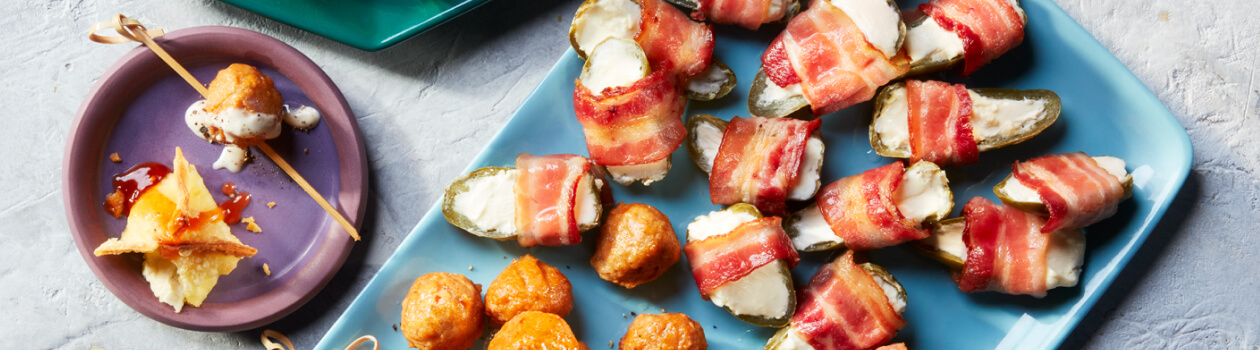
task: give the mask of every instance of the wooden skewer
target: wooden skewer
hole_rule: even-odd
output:
[[[110,44],[132,42],[139,42],[145,45],[165,62],[204,97],[209,98],[209,90],[203,85],[189,72],[154,41],[152,37],[164,35],[164,30],[147,30],[142,24],[137,21],[118,14],[111,20],[95,24],[90,29],[89,39],[96,42]],[[356,228],[295,170],[266,143],[261,143],[256,146],[288,175],[313,199],[347,231],[355,241],[359,241],[360,237]],[[98,36],[96,32],[106,28],[113,28],[120,36]]]

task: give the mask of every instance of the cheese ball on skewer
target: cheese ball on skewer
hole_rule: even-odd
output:
[[[315,109],[305,106],[292,110],[285,105],[281,94],[275,87],[274,81],[255,67],[245,64],[236,63],[220,71],[210,83],[206,100],[197,101],[187,109],[185,117],[186,124],[196,135],[210,142],[224,144],[224,150],[213,165],[214,169],[226,169],[237,173],[249,158],[248,147],[261,144],[280,135],[284,122],[298,129],[309,129],[319,122],[320,115]]]

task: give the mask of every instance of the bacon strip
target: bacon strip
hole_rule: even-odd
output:
[[[974,164],[978,162],[979,151],[973,135],[970,118],[972,111],[972,105],[970,97],[964,85],[933,81],[906,80],[909,114],[908,118],[910,144],[912,153],[911,164],[920,160],[926,160],[941,166]]]
[[[727,24],[734,24],[755,31],[769,18],[771,0],[699,0],[699,8],[706,18],[716,23]]]
[[[581,238],[576,220],[575,209],[577,186],[590,167],[590,162],[584,157],[568,154],[537,156],[522,152],[516,159],[516,165],[518,172],[514,189],[516,197],[515,221],[518,242],[523,247],[538,245],[555,246],[580,244]]]
[[[763,56],[763,66],[772,67],[775,73],[767,76],[781,87],[789,85],[792,79],[784,77],[781,59],[786,58],[801,81],[801,87],[815,115],[827,114],[870,99],[874,96],[877,88],[906,73],[909,69],[908,58],[902,53],[890,59],[869,43],[850,17],[827,1],[814,1],[810,8],[789,22],[784,32],[780,34],[770,46],[771,52],[781,45],[786,55],[769,52]]]
[[[643,49],[653,71],[667,71],[670,76],[678,79],[679,85],[705,70],[711,64],[714,45],[714,35],[712,26],[693,21],[684,13],[671,5],[659,0],[641,0],[641,24],[639,33],[635,39]]]
[[[963,270],[957,280],[960,290],[968,293],[987,290],[1010,294],[1024,294],[1042,297],[1047,292],[1046,279],[1047,270],[1046,257],[1049,246],[1049,235],[1040,233],[1038,229],[1045,221],[1040,216],[1002,205],[997,205],[982,197],[974,197],[963,207],[966,220],[963,238],[968,250]]]
[[[931,16],[943,29],[954,32],[964,42],[964,66],[962,72],[963,77],[972,74],[980,67],[1022,43],[1024,35],[1024,20],[1008,0],[934,0],[930,3],[920,4],[919,10]]]
[[[687,243],[683,249],[691,266],[694,278],[703,298],[707,301],[710,293],[727,283],[741,279],[756,269],[777,260],[784,259],[790,267],[795,267],[799,261],[799,256],[791,244],[790,239],[781,227],[781,218],[771,216],[743,223],[727,234],[709,237],[703,240]]]
[[[634,165],[652,163],[666,158],[683,143],[687,131],[681,119],[685,106],[686,99],[670,80],[664,71],[656,71],[626,87],[611,87],[598,94],[592,92],[577,80],[574,95],[574,106],[578,121],[582,124],[588,151],[593,161],[602,165]]]
[[[762,58],[763,66],[762,68],[770,81],[780,87],[786,87],[793,84],[797,84],[802,81],[792,66],[791,62],[787,54],[785,45],[783,40],[775,39],[763,54]]]
[[[1081,152],[1044,156],[1025,162],[1016,162],[1013,166],[1013,176],[1026,186],[1038,193],[1050,214],[1050,218],[1040,230],[1044,233],[1052,232],[1059,229],[1079,229],[1102,220],[1115,214],[1119,204],[1124,198],[1124,190],[1120,181],[1114,176],[1098,165],[1094,159]]]
[[[902,216],[893,197],[902,179],[905,170],[902,162],[896,162],[855,175],[840,179],[824,187],[818,194],[817,206],[835,234],[844,240],[845,245],[852,250],[869,250],[899,244],[903,242],[925,238],[931,234],[929,230]]]
[[[867,271],[853,262],[853,251],[846,251],[844,255],[824,266],[812,277],[808,285],[798,295],[797,307],[791,322],[792,329],[816,350],[847,349],[869,349],[889,341],[907,324],[895,311],[881,287]]]
[[[782,215],[786,213],[786,202],[789,190],[799,175],[799,169],[809,136],[820,126],[821,120],[805,121],[789,118],[769,118],[755,117],[749,118],[733,117],[725,130],[721,144],[715,158],[710,176],[711,203],[731,205],[738,203],[751,203],[763,212],[773,215]]]

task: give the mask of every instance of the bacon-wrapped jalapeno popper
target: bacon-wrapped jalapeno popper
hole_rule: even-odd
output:
[[[900,161],[835,181],[824,187],[817,196],[815,203],[791,215],[787,220],[786,229],[796,250],[816,251],[847,247],[853,250],[869,250],[894,245],[929,236],[929,223],[945,218],[953,207],[952,195],[944,171],[931,162],[920,161],[907,168]]]
[[[1003,202],[1019,209],[1050,216],[1041,232],[1049,232],[1061,229],[1078,229],[1094,224],[1115,214],[1120,202],[1129,197],[1132,191],[1132,176],[1125,170],[1125,161],[1119,158],[1107,156],[1091,157],[1081,152],[1042,156],[1025,162],[1016,162],[1012,167],[1014,172],[995,187],[994,191]]]
[[[869,128],[871,147],[879,154],[887,157],[908,158],[913,162],[925,160],[944,166],[975,164],[978,160],[978,153],[1018,143],[1029,139],[1043,131],[1056,121],[1062,106],[1058,95],[1048,90],[1023,90],[992,88],[967,89],[961,84],[953,84],[937,81],[906,80],[884,88],[876,98],[874,116]]]
[[[613,180],[625,185],[640,181],[647,185],[664,178],[670,167],[670,154],[682,144],[686,133],[681,117],[687,102],[663,70],[648,73],[649,69],[639,44],[626,39],[609,38],[593,50],[576,85],[573,100],[577,119],[583,126],[588,152],[595,163],[606,167]]]
[[[765,349],[774,350],[872,349],[888,342],[907,324],[901,317],[907,304],[907,296],[901,284],[883,268],[871,263],[855,264],[852,251],[847,251],[834,261],[820,268],[800,295],[796,310],[788,326],[782,329],[769,339]]]
[[[1040,231],[1046,220],[1041,216],[1008,206],[993,203],[982,197],[974,197],[963,208],[963,217],[946,220],[935,225],[932,236],[917,242],[913,245],[953,269],[961,291],[968,292],[993,291],[1008,294],[1024,294],[1042,298],[1050,288],[1075,286],[1078,282],[1084,255],[1085,237],[1079,229],[1059,229],[1046,234]]]
[[[710,175],[711,201],[715,204],[751,203],[761,211],[774,215],[786,215],[786,200],[805,201],[813,197],[820,185],[819,178],[824,148],[818,129],[821,120],[805,121],[789,118],[774,119],[757,117],[747,118],[735,117],[729,122],[707,115],[693,115],[688,121],[688,151],[698,166]]]
[[[799,257],[782,228],[780,217],[764,217],[752,205],[741,203],[720,211],[715,211],[695,219],[687,228],[687,243],[684,250],[702,297],[725,309],[742,320],[759,326],[783,327],[791,317],[796,301],[790,271],[799,261]]]
[[[788,115],[805,106],[810,106],[814,115],[824,115],[870,99],[875,95],[877,88],[905,74],[909,69],[909,61],[901,47],[905,31],[905,26],[894,3],[883,0],[814,0],[808,9],[791,20],[784,31],[772,42],[762,56],[762,68],[753,82],[748,101],[749,108],[753,115],[764,117],[779,117]]]
[[[909,25],[905,43],[910,61],[910,74],[914,75],[943,70],[963,62],[961,73],[965,76],[972,74],[980,67],[1022,43],[1027,17],[1017,0],[934,0],[906,13],[906,21]]]
[[[800,10],[800,3],[796,0],[668,0],[669,2],[687,9],[693,10],[691,16],[698,19],[711,21],[715,23],[737,25],[755,31],[763,24],[788,21]]]
[[[735,85],[735,75],[727,66],[712,59],[714,36],[711,26],[691,20],[685,13],[660,0],[588,0],[579,7],[571,26],[569,36],[572,47],[581,57],[589,59],[591,53],[600,43],[612,37],[634,41],[641,46],[653,71],[664,71],[675,86],[684,90],[689,99],[710,100],[722,97]],[[601,91],[592,89],[596,93]]]
[[[515,168],[489,167],[478,169],[457,179],[447,187],[443,201],[443,214],[448,222],[474,235],[501,240],[516,238],[523,248],[538,245],[555,246],[579,244],[581,240],[580,233],[598,227],[605,207],[611,204],[611,195],[604,181],[603,171],[582,156],[564,154],[539,156],[522,153],[516,159]]]

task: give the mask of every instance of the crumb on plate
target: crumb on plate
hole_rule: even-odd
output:
[[[120,163],[122,160],[119,154],[115,152],[110,154],[109,157],[110,160],[115,163]]]
[[[268,208],[274,208],[276,205],[276,203],[274,202],[268,202],[267,205]]]
[[[251,232],[258,233],[262,232],[261,228],[256,222],[253,216],[242,219],[241,218],[241,222],[246,224],[246,229]]]
[[[271,272],[268,264],[264,262],[263,267],[263,273],[264,271],[265,275],[270,276],[271,274]]]

